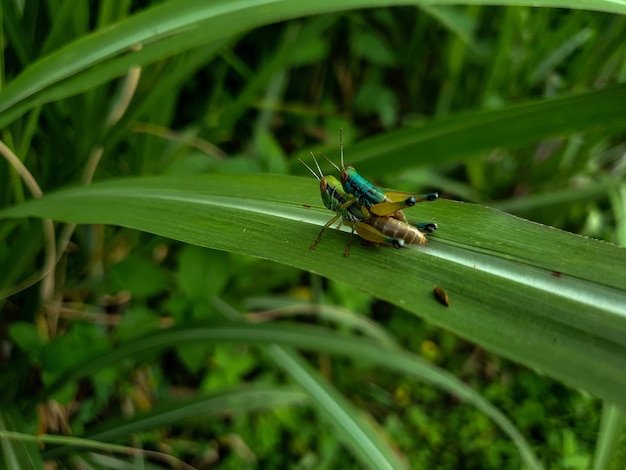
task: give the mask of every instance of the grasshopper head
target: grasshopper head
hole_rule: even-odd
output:
[[[338,194],[344,195],[341,184],[337,178],[331,175],[328,175],[323,178],[327,180],[327,184],[332,190],[337,191],[340,193]]]
[[[333,210],[334,203],[333,202],[332,191],[329,191],[329,187],[327,177],[322,177],[320,180],[320,192],[323,203],[326,208]]]
[[[326,207],[332,210],[337,210],[347,202],[351,197],[344,190],[339,180],[333,176],[327,175],[320,180],[320,190],[322,194],[322,198]]]
[[[340,173],[340,178],[343,185],[344,185],[349,181],[353,181],[355,177],[359,179],[360,176],[353,166],[346,166]]]

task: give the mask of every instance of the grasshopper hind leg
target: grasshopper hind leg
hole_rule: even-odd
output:
[[[397,249],[404,247],[405,243],[404,239],[387,236],[375,228],[363,222],[358,222],[355,224],[358,235],[365,240],[374,244],[383,244],[390,245]]]
[[[431,222],[420,222],[416,223],[412,223],[415,227],[422,231],[426,233],[431,233],[435,232],[438,228],[438,224]]]
[[[403,248],[405,244],[404,241],[405,240],[394,238],[388,238],[387,241],[391,243],[394,248],[398,249]]]

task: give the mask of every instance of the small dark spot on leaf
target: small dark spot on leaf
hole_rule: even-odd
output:
[[[448,295],[446,291],[440,287],[439,286],[435,286],[433,290],[434,297],[435,297],[438,302],[447,307],[449,307],[450,303]]]

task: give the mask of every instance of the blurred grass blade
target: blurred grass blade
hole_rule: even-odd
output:
[[[336,430],[338,438],[351,450],[354,457],[360,461],[363,466],[373,469],[402,469],[407,468],[388,444],[383,434],[372,426],[371,422],[366,419],[363,413],[355,407],[311,367],[295,351],[276,345],[271,345],[266,349],[270,356],[297,382],[308,392],[323,418],[330,423]]]
[[[238,323],[225,326],[209,326],[198,325],[194,327],[174,328],[153,333],[119,346],[109,352],[88,359],[81,365],[76,366],[55,382],[46,390],[47,394],[54,393],[66,384],[93,373],[105,367],[115,366],[124,358],[129,357],[140,358],[152,353],[178,344],[209,343],[224,341],[267,345],[276,344],[297,348],[344,355],[360,361],[364,361],[426,381],[457,396],[462,400],[474,406],[495,422],[515,443],[525,464],[531,468],[541,468],[530,446],[509,419],[478,393],[452,375],[436,367],[417,356],[393,348],[389,349],[377,342],[340,333],[325,328],[296,325],[250,325]]]
[[[36,216],[67,222],[112,224],[138,229],[205,247],[251,255],[301,268],[348,284],[401,307],[492,350],[626,408],[626,298],[626,249],[532,223],[488,208],[442,200],[407,211],[409,218],[436,222],[440,225],[429,246],[399,250],[365,248],[355,244],[348,259],[342,256],[346,234],[329,229],[314,252],[308,246],[332,214],[320,206],[317,185],[309,179],[271,175],[235,176],[213,176],[197,177],[165,177],[119,180],[61,191],[0,211],[0,218]],[[448,291],[451,307],[445,308],[432,297],[435,284]]]
[[[346,150],[346,163],[357,167],[362,174],[384,174],[418,166],[435,166],[456,161],[501,147],[509,148],[538,142],[542,139],[574,132],[598,129],[626,129],[626,115],[623,105],[626,101],[626,84],[552,99],[544,99],[519,105],[512,105],[493,110],[480,110],[460,113],[417,126],[409,126],[372,137],[349,146]],[[293,161],[292,172],[300,174],[306,174],[299,162]],[[302,158],[308,157],[304,153],[298,156]]]
[[[282,300],[271,297],[265,298],[248,298],[244,303],[246,309],[255,312],[246,314],[244,318],[253,323],[282,319],[287,319],[297,315],[309,315],[335,325],[340,328],[344,327],[349,330],[363,335],[371,339],[376,340],[387,347],[399,347],[394,338],[379,324],[369,318],[346,309],[331,305],[317,305],[308,303],[294,304],[292,297]],[[276,304],[284,304],[282,307]]]
[[[44,469],[44,464],[36,443],[23,439],[18,438],[23,435],[16,431],[13,416],[5,409],[0,412],[0,468],[13,469]]]
[[[287,0],[263,0],[231,1],[177,0],[149,8],[110,27],[83,37],[35,62],[5,88],[0,96],[0,128],[4,127],[32,108],[62,97],[72,96],[125,73],[130,66],[144,66],[169,56],[197,46],[226,38],[252,28],[296,17],[367,7],[390,6],[388,2],[377,0],[346,0],[339,2],[332,0],[319,0],[315,2],[295,2]],[[607,0],[581,0],[575,7],[626,14],[626,3]],[[395,0],[392,5],[433,4],[433,1]],[[560,7],[568,6],[567,2],[556,0],[547,0],[540,5]],[[531,5],[536,6],[537,2],[500,0],[499,4]],[[84,80],[72,80],[71,86],[63,86],[63,82],[85,72],[91,70]],[[450,1],[434,2],[444,4],[455,3]]]
[[[625,184],[619,180],[607,178],[601,181],[593,182],[582,188],[570,188],[552,191],[546,193],[531,195],[526,197],[509,199],[490,203],[491,206],[500,210],[518,213],[530,212],[539,208],[550,206],[564,206],[576,203],[588,202],[606,197],[612,191],[617,190]]]
[[[609,464],[619,446],[620,440],[626,427],[626,413],[618,408],[608,403],[604,403],[602,414],[599,437],[596,446],[593,469],[598,470],[609,468]],[[610,468],[618,468],[618,465],[616,465]],[[622,460],[626,457],[622,454]]]
[[[139,414],[131,418],[108,420],[107,425],[88,431],[89,440],[101,442],[112,442],[131,434],[144,432],[163,427],[167,427],[188,420],[199,419],[206,420],[207,416],[235,412],[247,412],[255,410],[302,405],[308,402],[308,396],[302,392],[283,388],[263,386],[246,386],[239,389],[216,392],[207,396],[190,400],[180,400],[161,405],[146,413]],[[46,451],[43,455],[47,459],[69,454],[77,449],[68,441],[66,445]]]
[[[148,455],[155,459],[161,460],[170,464],[175,468],[187,469],[192,468],[173,456],[157,451],[144,450],[133,447],[104,443],[99,441],[71,436],[53,435],[34,435],[22,433],[5,431],[0,430],[0,439],[4,441],[12,441],[31,444],[35,449],[40,444],[64,445],[68,448],[75,450],[79,448],[97,450],[104,452],[112,452],[135,456],[135,466],[131,467],[127,466],[126,461],[110,458],[108,468],[142,468],[142,466],[136,466],[138,461],[143,463],[143,454]],[[14,469],[25,469],[44,468],[42,461],[41,467],[26,463],[22,465],[14,465],[1,468]],[[38,449],[35,456],[41,460]],[[75,457],[77,461],[82,461],[82,457]]]

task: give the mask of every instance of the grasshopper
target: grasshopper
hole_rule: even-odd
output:
[[[325,230],[334,224],[337,220],[341,219],[338,228],[343,224],[351,227],[351,233],[346,243],[344,256],[349,256],[350,243],[355,231],[362,238],[375,244],[383,244],[390,245],[396,248],[400,248],[407,244],[415,244],[426,245],[428,241],[422,232],[416,227],[395,218],[374,215],[367,208],[360,204],[357,198],[345,192],[340,182],[335,177],[324,175],[314,155],[312,155],[320,175],[312,170],[307,164],[300,160],[303,165],[320,181],[320,191],[323,203],[329,209],[336,212],[335,216],[324,226],[310,247],[311,250],[315,249]],[[429,224],[434,226],[436,230],[436,224]]]
[[[433,201],[439,198],[438,193],[428,193],[419,195],[397,191],[384,191],[380,188],[373,185],[359,174],[353,166],[344,166],[342,131],[340,128],[340,147],[341,169],[336,164],[326,157],[330,164],[340,172],[340,177],[343,188],[346,193],[354,195],[358,199],[359,203],[367,208],[373,214],[379,216],[388,216],[399,220],[405,223],[409,223],[401,209],[414,206],[418,202]],[[414,225],[419,229],[431,233],[437,229],[436,224],[430,223],[418,223]]]

